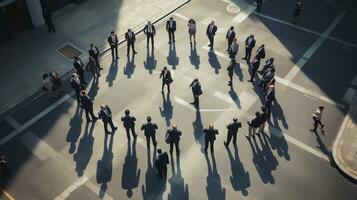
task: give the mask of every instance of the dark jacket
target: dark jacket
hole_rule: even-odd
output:
[[[130,37],[128,32],[126,33],[125,34],[125,38],[129,44],[134,43],[136,39],[134,32],[131,32],[131,37]]]
[[[258,128],[261,124],[261,117],[256,117],[250,121],[250,126],[254,128]]]
[[[253,39],[249,44],[249,38],[251,37],[247,37],[246,42],[245,40],[245,44],[246,48],[250,49],[254,48],[256,42],[254,38]]]
[[[209,36],[214,36],[217,30],[217,26],[215,25],[213,25],[213,28],[211,32],[210,28],[211,24],[210,23],[207,27],[206,34]]]
[[[92,109],[93,107],[93,102],[90,98],[89,96],[85,95],[86,96],[81,96],[80,100],[81,104],[83,107],[83,108],[88,109]]]
[[[168,32],[172,32],[176,31],[176,21],[173,20],[172,23],[173,21],[172,26],[171,28],[170,25],[170,20],[168,20],[166,24],[166,29]]]
[[[201,86],[199,81],[195,81],[195,79],[190,85],[190,86],[192,89],[193,94],[196,95],[201,95],[202,93],[202,91]]]
[[[137,118],[127,115],[121,118],[122,123],[123,121],[123,125],[125,128],[129,128],[134,127],[136,119]]]
[[[107,105],[105,108],[100,110],[98,114],[98,116],[101,120],[102,119],[103,122],[106,123],[112,120],[112,113],[109,107]]]
[[[144,135],[147,136],[152,136],[156,134],[156,129],[158,129],[158,128],[157,124],[150,122],[146,122],[148,123],[144,123],[141,128],[141,130],[144,130]]]
[[[79,63],[76,59],[76,61],[74,61],[73,65],[76,70],[78,74],[84,73],[84,66],[83,62],[79,59]]]
[[[260,64],[260,59],[256,59],[256,58],[252,61],[251,65],[253,69],[258,69]]]
[[[80,92],[83,88],[80,82],[79,78],[77,78],[77,82],[75,79],[72,79],[70,80],[71,86],[76,92]]]
[[[172,142],[178,142],[180,139],[181,134],[182,136],[182,132],[180,130],[171,128],[167,130],[167,134],[168,134],[171,141]]]
[[[146,35],[155,35],[156,33],[155,26],[154,25],[150,25],[152,26],[152,33],[149,33],[148,30],[149,30],[148,27],[149,25],[148,24],[146,25],[145,26],[143,30]]]
[[[265,48],[263,47],[259,47],[257,51],[257,55],[256,55],[258,59],[266,58],[265,57]]]
[[[226,35],[226,39],[228,39],[228,41],[233,41],[233,40],[235,37],[235,31],[231,31],[233,32],[229,35],[229,31],[231,30],[228,30]]]
[[[241,122],[233,122],[227,125],[228,133],[229,134],[235,134],[239,131],[237,130],[242,127],[242,126]]]
[[[207,128],[202,131],[205,133],[205,139],[210,140],[214,140],[216,139],[216,135],[220,134],[219,133],[217,129],[212,128],[211,130],[211,128],[207,129]]]
[[[162,152],[161,154],[157,155],[156,159],[155,160],[155,165],[156,167],[161,169],[162,168],[166,165],[169,164],[169,158],[167,152]]]
[[[110,34],[107,40],[110,46],[113,46],[118,45],[119,42],[118,39],[117,35],[115,33],[114,40],[113,42],[112,38]]]
[[[98,58],[99,54],[99,50],[98,50],[97,46],[94,46],[95,50],[96,48],[96,54],[92,48],[90,48],[88,52],[89,52],[89,55],[95,58]]]
[[[171,73],[168,69],[166,75],[165,74],[164,70],[162,70],[160,75],[160,79],[162,76],[162,81],[166,84],[170,84],[174,81],[173,80],[171,76]]]

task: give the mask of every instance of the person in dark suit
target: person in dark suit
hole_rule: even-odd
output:
[[[234,39],[235,39],[235,34],[236,36],[234,29],[234,28],[232,25],[227,32],[226,36],[227,42],[228,40],[228,45],[227,52],[229,52],[231,46]]]
[[[164,93],[164,86],[167,85],[167,89],[170,94],[170,85],[173,81],[172,77],[171,76],[171,72],[166,68],[168,67],[164,67],[160,74],[160,78],[162,78],[162,88],[161,92]]]
[[[53,33],[55,32],[55,28],[52,21],[51,13],[47,8],[43,8],[43,17],[46,24],[48,28],[48,32],[53,32]]]
[[[82,84],[88,84],[85,82],[84,75],[84,65],[82,61],[79,57],[75,56],[77,57],[74,57],[74,60],[73,65],[76,71],[79,76],[79,78]]]
[[[252,62],[251,65],[251,71],[250,76],[251,76],[249,80],[247,81],[249,82],[253,82],[255,78],[257,70],[258,70],[260,63],[260,59],[259,59],[256,57],[255,57]]]
[[[252,49],[254,48],[256,42],[254,38],[254,37],[253,33],[252,35],[248,36],[245,41],[245,48],[246,54],[245,52],[245,57],[241,58],[248,61],[250,61]]]
[[[98,114],[98,116],[101,120],[102,119],[104,125],[104,129],[106,134],[110,134],[110,133],[107,128],[108,122],[111,127],[113,134],[117,129],[118,128],[114,126],[112,119],[112,113],[109,107],[110,106],[105,105],[101,105],[101,109]]]
[[[271,110],[272,101],[275,100],[275,87],[274,85],[270,85],[267,89],[267,91],[265,95],[265,100],[266,114],[267,118],[270,118]]]
[[[267,118],[267,113],[266,108],[265,106],[261,106],[261,112],[262,112],[260,116],[260,122],[259,133],[262,133],[263,135],[264,131]]]
[[[263,74],[263,76],[262,76],[260,84],[258,86],[265,88],[266,88],[267,83],[271,81],[274,78],[275,74],[275,68],[272,67],[272,68],[267,69]]]
[[[71,86],[75,92],[77,101],[78,103],[79,106],[80,104],[80,93],[84,88],[79,78],[77,73],[72,73],[70,81]]]
[[[156,33],[156,31],[154,26],[149,20],[147,26],[146,24],[143,30],[144,33],[147,37],[147,48],[149,48],[149,39],[151,39],[151,44],[153,49],[154,47],[154,37]]]
[[[91,115],[92,119],[92,121],[99,119],[94,115],[93,108],[93,102],[89,96],[88,96],[84,90],[83,89],[80,100],[81,104],[81,107],[84,108],[87,121],[91,121],[89,117],[89,113]]]
[[[216,135],[220,134],[219,133],[217,129],[214,129],[214,125],[213,124],[209,124],[209,128],[207,129],[206,127],[203,131],[205,135],[204,137],[205,139],[205,143],[204,152],[207,153],[208,146],[210,145],[210,149],[213,154],[214,150],[214,142],[216,139]]]
[[[210,42],[210,44],[208,45],[210,48],[210,50],[213,50],[214,42],[214,37],[216,33],[217,29],[217,27],[218,26],[214,25],[214,21],[212,20],[210,24],[207,27],[206,34]]]
[[[137,54],[137,52],[135,50],[135,46],[134,46],[136,39],[135,34],[131,31],[133,30],[129,29],[128,30],[125,34],[125,38],[127,41],[127,56],[129,56],[130,45],[132,48],[133,54]]]
[[[172,128],[169,128],[166,133],[168,140],[168,141],[170,145],[170,153],[172,156],[173,150],[173,146],[175,145],[176,150],[176,154],[179,155],[180,151],[179,144],[180,138],[182,134],[182,132],[181,131],[177,129],[177,125],[173,123]]]
[[[266,71],[267,70],[270,68],[275,68],[274,63],[274,58],[272,57],[266,60],[264,65],[262,69],[263,70],[258,71],[262,76]]]
[[[170,18],[167,22],[166,25],[166,29],[169,35],[169,42],[167,43],[171,44],[171,42],[175,42],[175,37],[174,33],[176,30],[176,20],[175,22],[171,16]]]
[[[169,158],[167,152],[161,152],[163,151],[159,148],[158,147],[157,152],[158,154],[155,159],[155,165],[158,171],[158,175],[160,179],[167,178],[167,164],[169,164]]]
[[[238,129],[242,127],[242,125],[240,121],[239,123],[237,118],[233,118],[233,122],[229,124],[226,126],[228,130],[227,135],[227,140],[228,141],[224,142],[224,144],[227,148],[229,144],[232,138],[233,138],[233,144],[236,145],[236,141],[237,137]]]
[[[112,61],[116,61],[114,60],[119,59],[118,52],[118,45],[119,43],[118,38],[114,31],[111,31],[111,33],[107,39],[108,42],[110,46],[112,58]]]
[[[130,110],[126,109],[125,112],[125,116],[122,117],[121,120],[123,123],[124,128],[125,128],[128,140],[130,140],[130,131],[135,140],[137,136],[137,134],[135,132],[135,124],[136,118],[132,116],[130,116]]]
[[[147,119],[147,123],[144,123],[141,128],[144,132],[145,137],[146,135],[147,144],[147,148],[150,148],[150,138],[151,138],[153,142],[154,147],[155,149],[157,145],[156,138],[156,129],[158,129],[158,127],[156,123],[153,123],[151,122],[152,120],[150,116],[148,116]]]
[[[228,86],[231,86],[232,88],[233,84],[233,78],[235,63],[232,59],[228,67],[227,68],[229,79],[230,79],[228,83]]]
[[[257,55],[255,56],[259,59],[261,59],[265,58],[265,47],[264,49],[265,45],[263,43],[257,50]]]
[[[234,38],[232,43],[231,44],[230,48],[229,46],[229,51],[228,49],[230,59],[235,63],[236,63],[236,56],[238,53],[239,49],[239,45],[236,38]]]
[[[88,50],[89,54],[89,56],[92,56],[95,60],[98,68],[98,72],[100,70],[102,70],[104,69],[100,67],[99,58],[100,53],[96,45],[92,44],[90,44],[90,49]]]
[[[256,112],[255,115],[256,117],[250,121],[247,121],[248,127],[249,125],[248,130],[248,135],[245,136],[247,137],[245,138],[250,139],[251,136],[255,137],[256,134],[260,134],[259,133],[259,132],[257,133],[257,131],[261,124],[261,114],[258,112]]]
[[[4,177],[8,175],[7,174],[8,168],[7,163],[5,159],[5,156],[4,155],[0,155],[0,167],[2,171],[1,172],[3,173],[0,173],[0,177]]]
[[[199,106],[199,96],[202,95],[203,91],[202,93],[201,85],[198,79],[197,78],[193,80],[189,86],[190,87],[191,87],[194,99],[194,102],[191,103],[192,105]]]
[[[259,13],[260,11],[260,9],[262,5],[263,1],[264,0],[256,0],[256,9]]]
[[[300,16],[298,15],[301,13],[302,9],[302,4],[301,0],[297,0],[296,5],[296,7],[294,11],[294,15],[293,13],[294,17]]]

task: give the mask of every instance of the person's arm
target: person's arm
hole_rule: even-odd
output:
[[[141,130],[144,130],[145,129],[145,125],[144,123],[141,127]]]
[[[153,127],[154,125],[154,129],[158,129],[158,127],[156,123],[154,123]]]
[[[156,30],[154,25],[152,25],[153,30],[153,34],[156,35]]]
[[[166,24],[166,31],[170,30],[169,29],[169,21],[167,21]]]

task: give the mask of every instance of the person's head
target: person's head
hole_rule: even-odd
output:
[[[194,81],[197,82],[199,81],[198,78],[195,78]]]
[[[128,109],[125,110],[125,115],[129,115],[130,114],[130,110]]]
[[[213,129],[214,128],[214,124],[212,123],[210,123],[209,126],[210,129]]]
[[[151,21],[148,21],[148,24],[151,25]]]
[[[172,21],[173,19],[173,17],[170,17],[169,20]]]
[[[126,30],[129,32],[131,32],[131,29]]]
[[[256,117],[260,117],[260,112],[256,112],[255,115]]]
[[[43,81],[44,80],[48,78],[48,74],[46,73],[44,73],[42,77]]]
[[[234,30],[234,26],[232,26],[231,25],[230,30]]]
[[[158,154],[161,154],[162,153],[162,149],[160,148],[158,148],[157,151]]]
[[[81,93],[83,96],[86,96],[86,91],[84,90],[82,90]]]
[[[233,122],[237,122],[238,120],[237,116],[236,118],[235,116],[233,119]]]
[[[274,62],[274,58],[272,57],[270,58],[271,62]]]
[[[237,38],[234,38],[234,42],[237,42]]]
[[[177,129],[177,125],[175,124],[173,124],[172,127],[173,129]]]
[[[195,23],[195,22],[192,18],[188,21],[191,23]]]
[[[113,31],[111,31],[111,35],[114,35],[116,33]]]
[[[252,34],[249,36],[252,38],[254,38],[254,35]]]
[[[95,44],[90,44],[90,47],[93,47],[94,45]]]
[[[319,106],[319,109],[322,110],[324,109],[324,106]]]
[[[77,77],[77,73],[73,72],[71,75],[72,78],[76,78]]]
[[[163,70],[166,71],[167,69],[167,67],[164,67]]]
[[[131,198],[133,196],[133,192],[132,189],[128,189],[127,192],[127,197]]]
[[[271,72],[275,72],[275,68],[272,66],[270,70]]]
[[[260,46],[264,48],[265,47],[263,43],[262,45]]]
[[[79,59],[79,57],[78,56],[74,56],[73,58],[75,61]]]
[[[214,25],[214,19],[213,21],[212,19],[210,24],[213,25]]]
[[[106,107],[103,103],[100,107],[101,109],[105,109]]]
[[[147,122],[151,122],[152,119],[151,116],[147,116]]]

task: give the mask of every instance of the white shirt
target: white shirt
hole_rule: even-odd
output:
[[[233,30],[229,30],[228,33],[228,39],[230,37],[233,32]]]
[[[170,20],[169,22],[169,26],[171,29],[173,25],[173,21]]]
[[[148,25],[148,32],[151,33],[152,33],[152,25]]]
[[[95,47],[92,47],[92,49],[95,55],[96,53],[97,55],[97,51]]]

